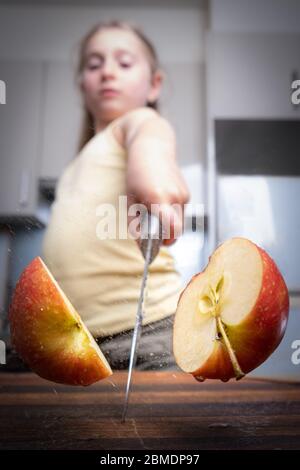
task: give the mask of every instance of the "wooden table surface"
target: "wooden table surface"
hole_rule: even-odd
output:
[[[162,371],[134,371],[133,384],[126,423],[121,423],[127,373],[118,370],[110,377],[89,387],[73,387],[60,385],[46,381],[31,373],[0,373],[0,449],[87,449],[104,450],[127,449],[163,450],[244,449],[300,449],[300,385],[274,383],[244,379],[240,382],[232,381],[225,383],[214,381],[198,382],[191,376],[182,372]]]

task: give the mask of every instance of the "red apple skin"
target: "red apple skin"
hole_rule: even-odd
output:
[[[232,326],[228,328],[228,336],[232,345],[234,350],[238,351],[237,355],[239,363],[243,371],[247,373],[262,364],[273,352],[277,348],[281,341],[285,332],[287,324],[289,311],[289,296],[287,287],[283,278],[275,263],[269,255],[261,248],[257,247],[260,253],[263,264],[263,278],[262,287],[256,303],[252,311],[242,323],[237,327]]]
[[[252,310],[247,316],[241,324],[237,325],[225,325],[226,332],[233,348],[242,371],[246,374],[257,367],[264,362],[277,347],[282,340],[287,324],[289,309],[289,299],[288,290],[284,280],[280,272],[272,258],[261,248],[251,242],[259,252],[263,263],[263,268],[262,287],[256,302]],[[226,381],[235,376],[228,352],[222,341],[216,340],[213,352],[202,367],[191,373],[196,378],[220,379]],[[191,282],[198,275],[192,277]]]
[[[17,283],[9,309],[9,316],[12,344],[23,361],[35,372],[42,377],[55,382],[73,385],[89,385],[112,374],[111,370],[102,363],[94,348],[89,346],[87,340],[87,347],[82,349],[79,356],[76,344],[76,336],[81,328],[76,320],[71,317],[67,306],[55,285],[44,268],[39,257],[36,257],[23,271]]]

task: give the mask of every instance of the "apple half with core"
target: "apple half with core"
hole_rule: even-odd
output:
[[[35,257],[23,271],[15,288],[9,309],[9,316],[12,344],[23,361],[35,372],[42,377],[55,382],[73,385],[89,385],[112,374],[110,366],[94,339],[83,323],[80,317],[40,257]]]
[[[173,353],[178,366],[184,371],[192,374],[197,380],[202,381],[207,378],[226,381],[234,377],[238,380],[265,361],[280,343],[286,328],[289,309],[288,289],[280,272],[272,258],[262,249],[248,239],[236,237],[226,241],[217,248],[209,258],[209,262],[203,272],[194,275],[179,298],[173,328]]]

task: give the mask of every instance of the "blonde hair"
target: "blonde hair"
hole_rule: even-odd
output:
[[[86,49],[91,38],[97,33],[104,29],[115,28],[129,31],[133,33],[141,40],[145,47],[148,57],[150,68],[152,75],[159,69],[161,69],[158,59],[156,51],[153,45],[141,30],[140,28],[129,23],[115,20],[107,22],[102,22],[95,25],[83,38],[79,47],[79,60],[77,70],[77,79],[80,78],[85,65],[85,57]],[[95,134],[93,118],[86,106],[84,106],[84,113],[80,138],[79,143],[79,152],[84,146]],[[154,102],[148,103],[146,105],[158,111],[159,109],[159,105],[158,100]]]

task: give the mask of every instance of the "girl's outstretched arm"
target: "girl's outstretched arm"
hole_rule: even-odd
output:
[[[136,203],[141,203],[154,213],[158,211],[152,204],[158,204],[160,217],[167,237],[164,243],[169,244],[173,243],[182,230],[183,218],[183,206],[189,199],[189,193],[176,161],[176,137],[172,127],[168,121],[151,108],[140,108],[127,114],[123,123],[125,145],[128,155],[127,178],[127,194],[129,204]]]

